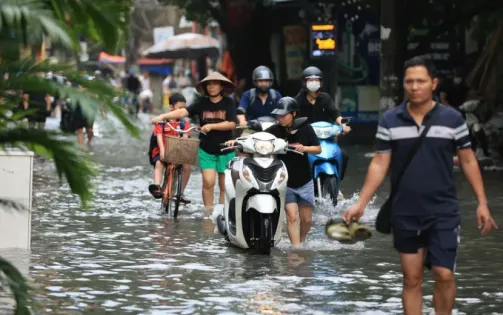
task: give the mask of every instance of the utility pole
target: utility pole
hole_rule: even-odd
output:
[[[381,23],[381,35],[380,78],[380,98],[381,106],[380,115],[387,109],[396,106],[400,101],[399,94],[401,89],[398,81],[401,76],[397,73],[403,70],[398,64],[397,60],[403,60],[405,56],[402,56],[404,50],[403,47],[399,47],[399,42],[401,38],[401,24],[397,4],[397,0],[381,0],[380,17]]]
[[[133,16],[136,5],[136,2],[131,8],[130,12],[126,16],[126,32],[125,55],[125,67],[126,73],[136,61],[136,51],[135,38],[133,30]]]

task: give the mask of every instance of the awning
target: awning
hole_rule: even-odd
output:
[[[107,53],[103,52],[102,51],[99,55],[98,61],[100,62],[107,63],[116,64],[120,64],[125,63],[125,58],[121,56],[109,55]]]
[[[172,59],[166,59],[160,58],[162,59],[151,58],[147,58],[143,57],[138,61],[138,65],[161,65],[174,63]]]

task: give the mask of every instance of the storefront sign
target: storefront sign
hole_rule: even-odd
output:
[[[311,58],[315,59],[326,58],[333,58],[336,54],[337,42],[337,38],[335,25],[331,24],[312,24],[310,30],[310,45],[311,43],[310,52]]]

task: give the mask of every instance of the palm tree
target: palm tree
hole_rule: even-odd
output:
[[[72,52],[77,52],[79,36],[84,35],[98,41],[109,51],[115,50],[124,37],[125,21],[132,1],[126,0],[1,0],[0,5],[0,149],[11,147],[31,150],[40,155],[52,159],[55,164],[59,176],[66,179],[72,191],[80,197],[84,208],[92,197],[92,188],[89,180],[95,172],[95,168],[82,151],[69,141],[58,139],[54,132],[28,129],[19,124],[24,114],[9,114],[19,101],[17,91],[26,90],[60,96],[71,99],[73,105],[79,102],[84,116],[93,116],[97,113],[110,113],[118,118],[132,135],[137,137],[139,133],[123,111],[112,100],[116,93],[112,87],[104,83],[86,80],[70,65],[52,65],[47,62],[38,62],[32,58],[20,58],[20,48],[38,42],[44,36]],[[16,302],[16,314],[31,314],[27,305],[29,301],[28,284],[16,268],[0,257],[0,283],[6,280]],[[84,89],[78,89],[41,78],[38,73],[59,72],[71,81],[79,84]],[[0,205],[13,204],[6,200],[0,200]]]

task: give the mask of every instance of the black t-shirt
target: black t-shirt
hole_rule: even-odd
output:
[[[128,76],[126,82],[126,86],[128,91],[134,93],[138,93],[141,87],[141,83],[139,79],[137,77],[133,76]]]
[[[47,110],[46,99],[46,94],[38,91],[25,91],[29,96],[29,104],[28,109],[36,111],[27,117],[30,120],[38,122],[45,122],[47,117],[50,115],[50,111]]]
[[[289,178],[288,181],[287,186],[291,188],[298,188],[306,184],[313,179],[307,154],[302,155],[292,152],[278,155],[278,158],[284,162],[287,168]],[[265,130],[265,131],[270,133],[277,137],[285,140],[290,144],[301,144],[305,146],[318,146],[320,143],[313,129],[309,124],[305,124],[293,134],[287,132],[285,128],[278,125],[272,126]]]
[[[329,94],[322,92],[320,94],[316,99],[315,103],[311,104],[307,99],[306,92],[302,90],[295,98],[300,107],[299,117],[307,117],[309,123],[323,121],[335,124],[336,119],[342,115],[335,105],[335,103]]]
[[[201,127],[207,124],[213,124],[227,121],[231,122],[235,122],[236,118],[236,109],[233,100],[228,97],[224,97],[217,103],[212,103],[208,97],[200,97],[193,104],[187,107],[187,109],[189,116],[198,115]],[[233,138],[233,134],[232,130],[223,131],[213,130],[206,135],[200,133],[200,148],[209,154],[218,155],[227,154],[228,152],[221,152],[220,144],[232,139]]]

